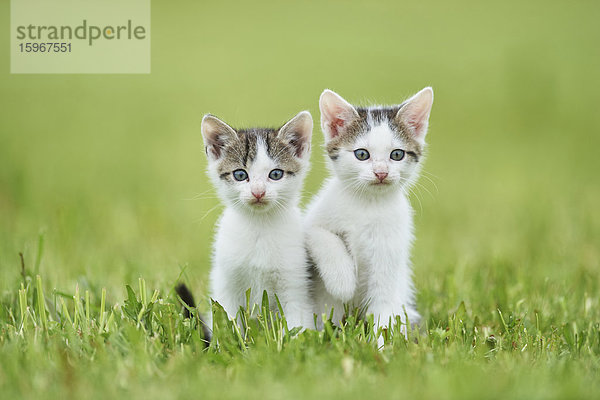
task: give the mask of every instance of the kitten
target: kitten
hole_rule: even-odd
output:
[[[407,197],[407,190],[417,178],[423,155],[429,116],[433,100],[433,90],[427,87],[400,105],[389,107],[356,108],[331,90],[325,90],[320,97],[321,123],[332,175],[308,208],[305,220],[308,252],[315,265],[315,299],[317,316],[334,310],[334,322],[339,322],[343,316],[345,303],[366,310],[366,314],[373,314],[378,327],[387,327],[390,320],[399,315],[405,323],[405,311],[411,324],[418,322],[420,317],[415,307],[410,260],[410,250],[413,239],[413,213]]]
[[[301,326],[306,327],[313,319],[308,285],[309,279],[301,217],[298,205],[302,183],[308,168],[313,121],[309,112],[302,111],[279,129],[234,129],[213,115],[206,115],[202,122],[202,130],[208,162],[208,173],[226,207],[218,225],[214,243],[213,266],[210,275],[210,285],[211,297],[222,305],[230,318],[234,319],[240,306],[246,306],[246,291],[251,288],[250,305],[261,304],[264,289],[270,295],[270,307],[277,312],[277,303],[273,295],[277,295],[287,320],[289,328]]]

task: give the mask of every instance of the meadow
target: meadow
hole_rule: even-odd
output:
[[[152,4],[152,73],[147,75],[9,75],[9,36],[0,34],[0,221],[0,397],[8,399],[99,398],[372,398],[598,398],[600,394],[600,171],[600,54],[598,50],[600,3],[588,1],[467,2],[409,2],[385,1],[366,4],[350,1],[273,2]],[[215,331],[220,343],[204,349],[197,319],[185,320],[172,287],[181,280],[194,290],[202,312],[209,310],[207,287],[212,233],[222,208],[205,174],[206,162],[200,132],[201,115],[210,112],[237,126],[278,126],[304,108],[319,120],[318,96],[327,87],[358,104],[397,103],[428,84],[435,89],[424,172],[412,195],[417,237],[412,255],[418,306],[424,323],[406,339],[393,330],[383,351],[376,350],[376,332],[351,318],[345,327],[289,333],[283,321],[258,308],[244,335],[220,317]],[[315,121],[310,173],[305,184],[303,204],[309,202],[327,175],[320,128]],[[0,4],[4,24],[9,25],[9,3]]]

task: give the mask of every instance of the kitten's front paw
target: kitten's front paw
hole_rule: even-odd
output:
[[[348,271],[348,272],[335,277],[331,277],[330,279],[324,279],[326,289],[333,297],[343,302],[347,302],[351,300],[354,296],[356,288],[356,279],[355,275],[353,271],[353,265],[348,267],[341,270]]]

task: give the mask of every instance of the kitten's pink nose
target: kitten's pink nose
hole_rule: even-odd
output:
[[[383,181],[388,175],[388,173],[386,172],[374,172],[374,173],[380,182],[384,182]]]
[[[252,195],[258,200],[259,200],[265,196],[265,192],[264,190],[262,191],[252,191]]]

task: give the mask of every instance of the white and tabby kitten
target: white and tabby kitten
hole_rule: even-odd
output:
[[[389,107],[356,108],[331,90],[325,90],[320,97],[321,123],[332,174],[309,207],[305,220],[308,250],[314,265],[316,315],[327,314],[334,308],[334,322],[339,323],[344,314],[344,303],[365,309],[367,314],[373,314],[378,327],[386,327],[391,319],[400,316],[405,323],[405,311],[411,323],[419,322],[420,317],[415,307],[410,260],[410,250],[413,239],[412,210],[407,197],[407,190],[416,179],[422,161],[429,116],[433,100],[433,90],[427,87],[400,105]]]
[[[269,293],[272,310],[277,312],[277,303],[273,295],[279,299],[290,328],[298,326],[308,326],[312,320],[312,307],[308,290],[309,273],[307,266],[300,212],[298,206],[302,184],[307,170],[313,122],[309,112],[302,111],[279,129],[266,129],[260,128],[237,130],[212,115],[206,115],[202,122],[202,130],[208,161],[208,173],[226,207],[218,225],[214,243],[213,265],[210,275],[210,285],[211,297],[222,305],[231,319],[235,318],[240,306],[246,306],[246,290],[251,289],[250,305],[260,304],[264,289]]]

